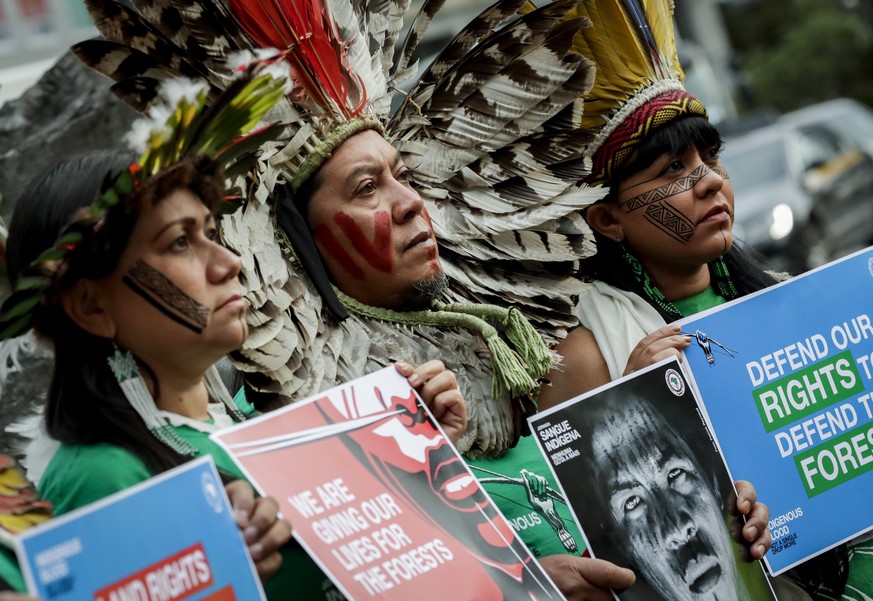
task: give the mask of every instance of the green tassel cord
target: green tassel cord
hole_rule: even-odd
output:
[[[472,315],[490,323],[499,323],[503,328],[505,334],[520,356],[528,374],[535,379],[545,376],[551,368],[554,358],[540,336],[519,310],[514,307],[506,309],[492,305],[464,304],[452,304],[444,305],[436,303],[434,309]]]
[[[552,358],[548,348],[533,328],[517,309],[503,309],[495,306],[433,303],[434,310],[400,312],[365,305],[336,289],[337,296],[349,310],[359,315],[408,326],[417,325],[444,327],[459,327],[481,334],[491,354],[493,371],[492,388],[492,398],[500,398],[506,391],[514,398],[528,395],[538,387],[537,379],[545,375],[551,366]],[[503,327],[508,338],[516,348],[517,352],[510,348],[501,337],[499,330],[488,321],[497,322]]]

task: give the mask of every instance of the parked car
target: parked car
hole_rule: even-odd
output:
[[[771,124],[739,136],[726,138],[723,162],[730,175],[735,193],[735,232],[738,238],[770,258],[774,267],[798,273],[820,265],[873,242],[873,113],[858,103],[846,99],[822,103],[784,115]]]

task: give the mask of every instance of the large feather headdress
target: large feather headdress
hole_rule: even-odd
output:
[[[694,114],[706,117],[705,107],[684,89],[684,75],[677,55],[673,23],[673,0],[582,0],[574,14],[589,17],[593,26],[579,31],[575,41],[576,50],[596,63],[596,75],[593,88],[586,98],[581,125],[595,133],[595,137],[585,154],[593,160],[592,171],[588,181],[594,184],[604,184],[610,181],[617,167],[624,163],[640,143],[650,132],[682,115]]]
[[[554,341],[578,321],[573,310],[580,283],[572,276],[579,260],[593,253],[593,236],[579,213],[604,193],[581,184],[589,172],[583,153],[592,137],[580,127],[584,97],[593,82],[592,62],[573,50],[574,35],[588,24],[586,18],[567,16],[577,0],[559,0],[536,9],[524,0],[499,0],[465,26],[414,83],[393,113],[389,112],[398,86],[418,71],[410,57],[444,0],[426,0],[411,22],[405,42],[398,41],[410,0],[391,0],[376,3],[353,0],[133,0],[134,10],[114,1],[85,0],[103,39],[75,45],[74,53],[88,65],[116,80],[113,91],[137,109],[146,110],[158,80],[176,73],[202,77],[215,92],[224,87],[229,53],[271,46],[290,63],[294,89],[273,113],[286,124],[285,140],[264,150],[264,161],[252,176],[247,206],[222,222],[224,241],[243,252],[243,277],[249,307],[250,338],[235,360],[253,389],[297,399],[335,384],[349,362],[349,349],[361,339],[351,323],[338,324],[324,308],[330,301],[315,294],[312,276],[301,269],[302,253],[291,253],[276,223],[274,199],[283,181],[298,187],[344,139],[363,129],[378,129],[399,149],[424,199],[440,246],[440,256],[450,283],[449,302],[512,304]]]

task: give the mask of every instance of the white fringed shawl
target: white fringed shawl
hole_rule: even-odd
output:
[[[580,298],[577,306],[577,310],[581,324],[592,332],[609,369],[610,377],[613,381],[622,376],[631,352],[641,339],[650,333],[666,325],[665,321],[652,306],[637,294],[619,289],[599,281],[590,284]]]

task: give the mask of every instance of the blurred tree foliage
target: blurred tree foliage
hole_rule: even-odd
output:
[[[739,54],[741,66],[748,78],[751,108],[771,107],[781,111],[786,111],[831,98],[849,96],[873,105],[873,0],[755,0],[739,4],[724,4],[724,14],[732,41]]]

